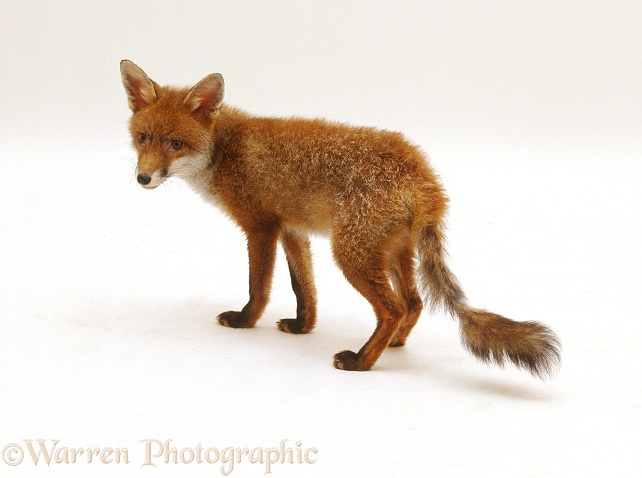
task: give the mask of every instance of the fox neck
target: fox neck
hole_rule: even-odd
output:
[[[183,157],[174,162],[170,167],[168,171],[169,175],[182,179],[197,193],[202,196],[205,200],[212,202],[214,197],[212,189],[212,179],[214,172],[214,168],[211,162],[210,154],[200,153],[199,154]]]
[[[239,140],[240,130],[249,116],[243,111],[223,104],[220,108],[210,143],[201,152],[179,159],[172,164],[168,171],[169,175],[183,179],[191,188],[209,203],[227,212],[217,194],[216,179],[217,170],[222,157],[226,155],[229,144]]]

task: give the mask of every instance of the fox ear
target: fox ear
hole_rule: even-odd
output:
[[[122,81],[127,94],[130,108],[134,113],[156,101],[157,97],[155,83],[145,74],[146,73],[130,60],[122,60],[120,66]]]
[[[222,104],[224,93],[224,81],[222,75],[216,73],[209,75],[202,80],[189,92],[185,98],[184,103],[193,114],[204,117],[209,119],[216,110]]]

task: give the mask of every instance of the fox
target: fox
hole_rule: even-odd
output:
[[[129,129],[137,159],[135,178],[142,188],[153,190],[169,178],[181,179],[206,201],[234,220],[246,237],[249,265],[249,300],[240,311],[224,311],[215,318],[223,327],[248,328],[255,326],[268,304],[278,244],[283,248],[296,301],[296,317],[277,321],[278,330],[293,334],[308,334],[315,326],[317,318],[317,297],[313,275],[310,235],[329,236],[332,256],[348,282],[371,304],[376,318],[375,330],[358,352],[344,350],[334,355],[333,367],[347,371],[369,371],[387,347],[403,347],[427,303],[432,310],[441,307],[459,320],[461,342],[481,362],[503,366],[509,362],[541,379],[550,378],[560,366],[561,348],[559,337],[546,325],[533,321],[518,322],[488,311],[471,307],[458,281],[446,264],[445,221],[448,199],[439,178],[423,152],[400,133],[372,127],[361,127],[321,119],[261,117],[223,103],[225,85],[221,73],[210,74],[192,87],[160,86],[131,60],[122,60],[119,67],[131,114]]]

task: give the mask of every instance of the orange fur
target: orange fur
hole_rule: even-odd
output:
[[[292,333],[308,333],[316,322],[316,298],[308,233],[322,233],[331,237],[333,256],[349,282],[372,304],[378,322],[374,333],[358,352],[344,351],[335,355],[334,366],[346,370],[369,370],[387,346],[403,346],[424,307],[415,279],[417,271],[427,296],[460,318],[463,342],[480,360],[503,364],[507,359],[541,377],[551,373],[560,360],[558,339],[546,326],[531,322],[514,322],[501,316],[469,307],[456,280],[444,262],[442,223],[448,202],[442,187],[422,152],[398,133],[319,120],[255,117],[223,104],[223,77],[211,74],[191,89],[160,87],[131,61],[120,62],[123,81],[133,115],[129,126],[138,155],[137,178],[144,187],[155,188],[171,175],[182,178],[207,200],[231,216],[247,235],[249,263],[249,300],[242,310],[225,312],[217,316],[220,324],[231,327],[253,327],[268,303],[277,244],[280,240],[285,252],[297,301],[297,317],[278,321],[279,330]],[[419,268],[414,270],[417,253]]]

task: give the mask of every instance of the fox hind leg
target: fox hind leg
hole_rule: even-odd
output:
[[[312,270],[312,261],[309,238],[284,229],[281,241],[286,257],[291,278],[292,287],[297,300],[297,314],[295,319],[283,319],[277,322],[277,327],[282,331],[297,334],[307,333],[314,328],[316,321],[316,292]]]
[[[389,344],[405,314],[405,309],[391,285],[389,262],[383,243],[379,248],[371,249],[370,253],[365,252],[358,243],[347,244],[345,240],[350,234],[336,235],[333,244],[333,251],[337,262],[349,282],[359,292],[372,304],[378,322],[374,333],[358,352],[347,350],[336,354],[334,358],[334,367],[344,370],[364,371],[369,370]]]
[[[398,329],[392,339],[389,345],[391,347],[397,347],[405,345],[406,340],[412,329],[416,324],[420,316],[423,309],[423,303],[416,284],[415,277],[414,247],[407,245],[399,253],[392,277],[395,284],[395,288],[399,297],[406,304],[406,312]]]

